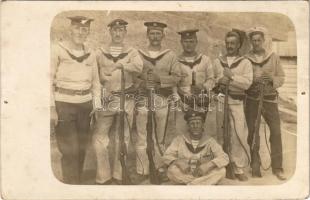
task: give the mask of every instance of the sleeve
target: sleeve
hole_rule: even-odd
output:
[[[128,71],[129,72],[134,72],[141,73],[143,68],[143,62],[137,50],[132,50],[130,53],[130,58],[126,61],[128,62],[122,62],[122,64],[124,68],[124,70]]]
[[[238,74],[233,76],[233,82],[232,80],[230,84],[233,88],[234,87],[241,89],[246,90],[251,86],[253,79],[253,69],[252,65],[250,61],[246,59],[247,60],[243,60],[241,63],[243,67],[243,72],[242,74]]]
[[[180,141],[180,139],[182,138],[178,137],[174,139],[170,145],[166,150],[163,157],[163,161],[166,165],[170,165],[172,162],[178,159],[178,148]]]
[[[168,70],[168,75],[161,75],[160,78],[161,86],[164,87],[173,87],[179,84],[179,82],[184,75],[184,74],[181,69],[180,64],[177,60],[177,58],[175,54],[170,52],[168,56],[172,57],[169,59],[170,61],[171,62],[167,63],[167,67],[169,71]]]
[[[273,86],[274,88],[278,88],[282,86],[284,84],[285,78],[285,73],[281,64],[280,61],[279,57],[276,54],[275,59],[275,73],[273,77]]]
[[[219,168],[226,166],[229,162],[229,158],[227,154],[223,151],[222,147],[215,141],[213,140],[211,147],[212,152],[214,156],[214,159],[210,161],[212,162]]]
[[[51,56],[50,77],[51,77],[50,84],[50,92],[51,90],[50,101],[51,101],[50,103],[52,107],[55,106],[55,100],[54,95],[55,89],[55,85],[56,79],[55,81],[56,75],[56,73],[60,62],[59,59],[59,50],[57,46],[56,45],[52,45],[51,52]]]
[[[215,83],[218,83],[220,78],[224,77],[223,76],[223,70],[219,60],[217,58],[214,62],[213,70],[214,74],[214,79]]]
[[[213,88],[215,84],[214,73],[213,66],[211,61],[208,57],[207,59],[206,66],[205,65],[205,70],[206,74],[205,75],[206,79],[204,85],[204,89],[208,90]]]
[[[101,86],[99,76],[99,71],[97,63],[96,54],[94,54],[93,68],[92,73],[92,91],[93,101],[94,109],[98,109],[102,107],[101,100]]]

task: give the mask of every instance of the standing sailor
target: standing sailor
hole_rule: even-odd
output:
[[[243,100],[245,97],[245,92],[251,85],[253,77],[253,70],[250,61],[239,55],[239,50],[242,44],[242,39],[239,32],[231,31],[226,34],[225,39],[227,54],[216,59],[214,64],[215,66],[215,75],[218,85],[225,85],[229,84],[228,108],[229,112],[229,119],[230,147],[230,162],[232,162],[235,176],[241,181],[247,181],[248,179],[242,168],[246,166],[247,162],[249,162],[247,139],[248,132],[245,119],[243,104]],[[219,92],[223,93],[225,92],[221,91]]]
[[[209,98],[208,96],[210,91],[214,86],[214,75],[212,63],[209,57],[201,53],[197,53],[196,49],[198,42],[196,33],[200,30],[198,29],[189,29],[178,32],[181,37],[181,43],[183,50],[182,54],[178,56],[178,61],[183,69],[186,71],[187,76],[184,81],[192,86],[180,87],[179,89],[179,93],[188,93],[188,89],[190,89],[190,94],[195,96],[195,102],[192,102],[193,105],[186,105],[187,101],[185,100],[192,100],[194,99],[183,99],[187,97],[180,95],[183,102],[183,111],[187,109],[186,107],[190,106],[195,110],[199,110],[206,113],[208,107],[205,105],[208,105]],[[181,133],[186,130],[186,123],[184,120],[184,112],[177,111],[177,132]]]
[[[159,22],[145,22],[144,24],[147,28],[147,35],[149,42],[149,46],[144,50],[139,50],[140,54],[143,59],[144,66],[143,69],[143,73],[139,78],[140,83],[139,94],[142,96],[138,100],[136,105],[137,109],[136,123],[137,129],[137,142],[136,144],[137,160],[136,164],[137,168],[137,173],[146,177],[149,173],[149,164],[148,157],[146,153],[147,141],[146,137],[147,135],[146,127],[147,121],[147,109],[145,109],[147,100],[146,95],[146,86],[154,85],[155,91],[154,97],[155,107],[154,131],[155,157],[155,162],[156,168],[161,164],[161,156],[164,150],[164,144],[160,144],[163,139],[167,121],[168,109],[169,100],[172,100],[172,95],[176,93],[176,86],[181,79],[183,74],[177,61],[177,57],[173,51],[169,49],[162,49],[162,41],[165,35],[164,30],[167,26],[166,24]]]
[[[84,44],[90,32],[90,26],[92,19],[81,16],[68,17],[71,21],[69,32],[69,39],[65,41],[60,42],[52,47],[51,62],[52,81],[51,104],[51,116],[52,126],[56,125],[55,129],[56,133],[56,138],[58,147],[62,155],[61,164],[64,183],[77,184],[81,183],[81,178],[85,156],[86,146],[89,140],[90,116],[92,109],[100,109],[101,105],[100,98],[100,85],[95,57],[95,54]]]
[[[283,172],[282,163],[282,143],[281,136],[280,119],[278,107],[278,94],[277,89],[283,85],[285,76],[279,57],[274,52],[267,52],[263,47],[265,40],[265,34],[266,30],[264,28],[256,27],[249,30],[249,37],[253,48],[246,56],[252,63],[254,71],[254,81],[247,93],[246,110],[246,116],[249,132],[248,142],[251,147],[253,142],[254,142],[256,147],[254,151],[251,152],[252,160],[251,164],[252,170],[252,176],[261,178],[259,152],[259,135],[255,136],[253,134],[259,134],[259,127],[255,127],[255,122],[259,116],[257,116],[258,110],[258,97],[260,92],[263,93],[262,115],[266,121],[270,129],[271,160],[272,173],[280,180],[285,180],[286,178]],[[264,84],[264,87],[263,91],[258,90],[260,84]],[[253,141],[253,137],[257,138]]]
[[[98,112],[97,115],[98,116],[93,138],[93,144],[97,160],[96,184],[110,184],[113,180],[118,184],[120,184],[122,179],[122,166],[120,160],[120,152],[119,154],[120,143],[118,133],[116,127],[120,127],[120,121],[118,113],[120,108],[121,80],[121,70],[124,70],[125,88],[126,99],[125,106],[126,117],[124,129],[125,142],[128,149],[130,127],[129,126],[132,122],[133,111],[134,107],[134,99],[130,96],[134,91],[132,89],[134,76],[142,72],[142,61],[137,50],[124,44],[124,40],[127,33],[126,27],[128,23],[124,20],[120,19],[116,19],[108,24],[108,25],[112,42],[105,48],[103,47],[98,50],[97,59],[99,69],[100,81],[103,87],[104,111]],[[112,136],[115,137],[114,153],[113,160],[113,165],[110,165],[108,148],[110,131]]]

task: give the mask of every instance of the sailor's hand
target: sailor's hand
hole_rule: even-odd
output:
[[[254,83],[255,82],[263,84],[272,83],[272,78],[269,76],[265,74],[263,74],[259,77],[255,77],[254,79]]]
[[[115,66],[116,69],[120,69],[120,70],[124,68],[123,64],[121,63],[116,63]]]
[[[230,80],[228,77],[224,76],[223,77],[219,79],[219,83],[224,85],[228,85],[228,84]]]
[[[204,174],[203,173],[202,169],[198,167],[198,168],[195,169],[192,175],[195,177],[200,177]]]
[[[224,67],[223,75],[228,78],[231,79],[232,79],[233,75],[233,74],[230,68],[226,67]]]
[[[147,74],[146,81],[146,87],[149,88],[154,88],[158,85],[157,81],[158,83],[158,77],[156,77],[156,76],[151,69]]]
[[[264,81],[266,83],[272,83],[273,81],[272,77],[269,75],[265,73],[263,73],[261,77]]]
[[[188,173],[189,169],[188,161],[184,159],[179,159],[177,160],[173,163],[173,164],[177,166],[183,173]]]
[[[58,114],[57,114],[55,106],[51,106],[50,109],[50,114],[51,114],[50,118],[50,122],[51,132],[54,133],[55,131],[55,126],[57,126],[58,122]]]
[[[191,94],[200,94],[202,89],[199,87],[195,86],[191,86]]]

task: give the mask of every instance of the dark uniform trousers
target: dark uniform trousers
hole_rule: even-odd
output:
[[[270,135],[271,157],[271,163],[272,171],[275,172],[279,170],[283,172],[282,163],[282,144],[280,124],[280,118],[278,108],[278,104],[274,102],[265,102],[264,100],[263,104],[262,115],[269,127],[270,131]],[[251,147],[254,131],[255,133],[255,122],[257,117],[258,107],[258,101],[251,99],[247,98],[245,112],[247,124],[249,132],[248,139],[248,143]],[[259,137],[257,137],[256,143],[259,148],[260,142]],[[253,157],[257,158],[258,152],[252,152],[257,155]]]
[[[89,116],[92,109],[92,103],[91,101],[83,103],[72,103],[60,102],[56,101],[56,109],[58,116],[59,121],[56,127],[56,138],[58,147],[62,155],[61,162],[63,178],[63,183],[76,184],[80,183],[81,175],[82,173],[86,150],[86,146],[90,138],[89,130],[90,128],[90,118]]]

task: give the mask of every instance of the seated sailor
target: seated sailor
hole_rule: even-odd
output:
[[[187,133],[180,135],[175,138],[167,149],[164,155],[164,162],[169,180],[177,184],[200,185],[216,185],[221,179],[225,177],[226,171],[225,167],[229,162],[228,155],[223,150],[221,146],[211,137],[207,133],[203,128],[204,121],[206,116],[204,112],[200,112],[192,110],[188,110],[183,118],[187,121],[188,129]]]

